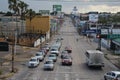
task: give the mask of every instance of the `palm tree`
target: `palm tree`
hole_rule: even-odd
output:
[[[9,9],[14,11],[14,14],[18,13],[19,15],[18,3],[19,0],[8,0],[9,6],[8,7]]]
[[[18,6],[21,14],[21,18],[22,20],[25,19],[24,17],[27,10],[28,4],[24,3],[23,1],[19,1]]]
[[[19,1],[18,6],[20,11],[18,12],[20,12],[21,20],[22,20],[21,27],[21,34],[23,30],[22,31],[23,24],[23,20],[25,20],[25,14],[27,10],[28,4],[24,3],[23,1]]]
[[[31,9],[29,9],[28,11],[27,9],[26,19],[27,17],[30,21],[30,34],[32,32],[31,23],[32,19],[34,18],[36,14],[34,13],[36,12]]]

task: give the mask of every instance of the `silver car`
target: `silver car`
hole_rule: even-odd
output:
[[[46,60],[44,64],[44,70],[54,70],[54,64],[53,60]]]
[[[48,59],[53,60],[55,63],[57,61],[57,57],[56,54],[49,54]]]
[[[35,56],[41,61],[45,60],[44,59],[44,54],[40,52],[37,52]]]
[[[104,76],[104,80],[120,80],[120,71],[112,71],[105,73]]]

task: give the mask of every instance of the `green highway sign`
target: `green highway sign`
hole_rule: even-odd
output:
[[[53,5],[53,11],[61,11],[62,9],[62,5]]]
[[[44,14],[49,14],[51,12],[48,10],[39,10],[39,13]]]
[[[107,40],[108,39],[120,38],[120,34],[108,34],[107,36]]]

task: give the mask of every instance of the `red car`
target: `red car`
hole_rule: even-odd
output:
[[[72,53],[72,49],[71,46],[66,46],[65,49],[65,51],[69,52],[67,53]]]
[[[72,57],[67,55],[68,56],[63,56],[61,64],[64,65],[70,65],[71,67],[72,63]]]

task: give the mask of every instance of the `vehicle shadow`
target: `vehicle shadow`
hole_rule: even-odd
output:
[[[89,67],[86,63],[80,63],[82,64],[78,65],[84,69],[94,71],[99,71],[103,70],[102,67],[92,67],[94,66]]]

